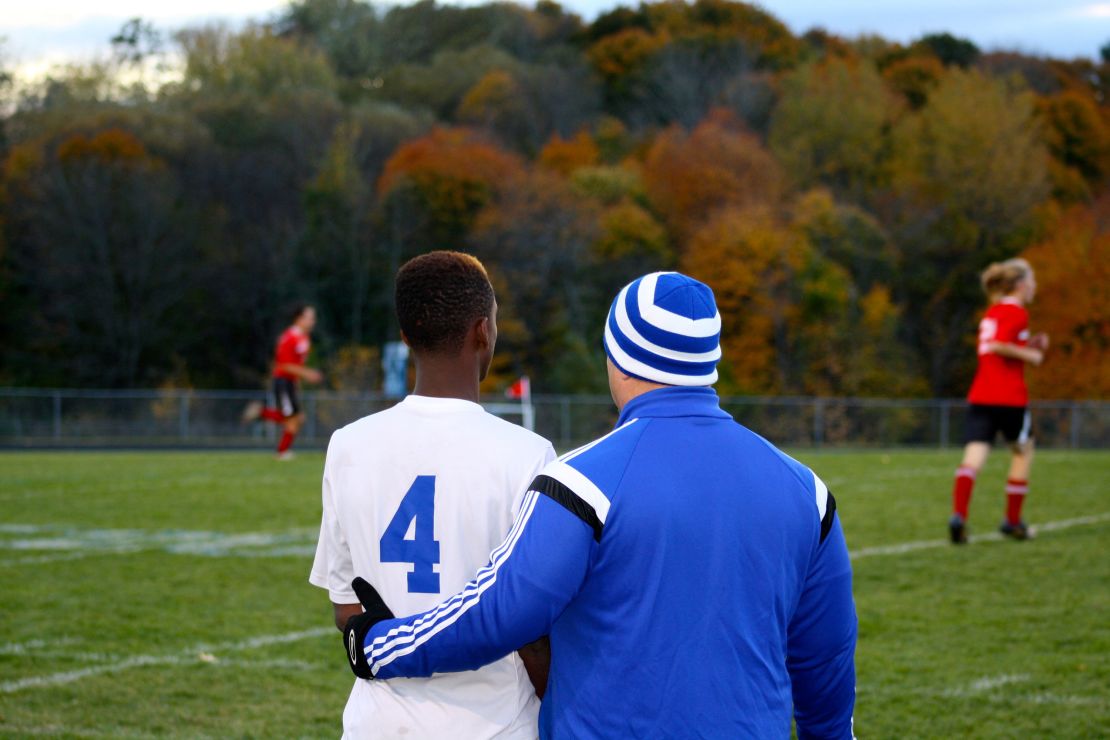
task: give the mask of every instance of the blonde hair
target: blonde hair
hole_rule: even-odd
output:
[[[1019,283],[1033,273],[1032,266],[1023,258],[1014,258],[1004,261],[990,264],[981,274],[980,278],[983,289],[991,300],[995,300],[1013,293]]]

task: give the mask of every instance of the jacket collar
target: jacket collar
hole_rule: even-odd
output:
[[[689,417],[694,416],[724,418],[732,418],[729,414],[721,409],[716,391],[711,387],[687,387],[671,386],[646,392],[629,401],[623,409],[617,422],[617,427],[635,418],[666,417]]]

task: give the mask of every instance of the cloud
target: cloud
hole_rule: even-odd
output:
[[[95,19],[128,19],[139,16],[158,25],[179,23],[184,20],[208,17],[221,17],[264,16],[283,7],[281,0],[161,0],[154,4],[146,0],[99,0],[94,4],[76,0],[40,0],[36,2],[12,3],[10,8],[6,8],[0,21],[0,32],[11,34],[21,29],[64,28]]]
[[[1110,18],[1110,3],[1099,3],[1085,6],[1079,9],[1078,14],[1083,17],[1090,18]]]

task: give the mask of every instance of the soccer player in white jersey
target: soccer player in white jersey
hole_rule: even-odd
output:
[[[350,583],[357,576],[374,583],[390,610],[404,614],[424,611],[461,588],[508,533],[530,481],[555,456],[551,444],[541,437],[486,412],[478,404],[479,384],[488,371],[496,340],[496,299],[484,268],[475,257],[457,252],[436,251],[406,262],[397,275],[395,301],[402,336],[413,352],[416,370],[415,391],[394,407],[359,420],[335,432],[328,448],[322,488],[323,510],[320,538],[309,582],[328,591],[338,629],[363,609]],[[526,665],[539,650],[515,652],[476,671],[389,682],[356,681],[343,714],[344,738],[536,738],[539,701],[528,673],[535,671],[541,692],[546,665]]]

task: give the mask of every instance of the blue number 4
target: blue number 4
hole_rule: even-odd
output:
[[[440,574],[433,572],[432,565],[440,562],[439,543],[434,537],[435,476],[422,475],[417,477],[406,493],[380,540],[380,561],[384,563],[400,562],[413,564],[414,568],[408,575],[408,592],[413,593],[440,593]],[[415,519],[414,539],[405,539],[411,525]]]

